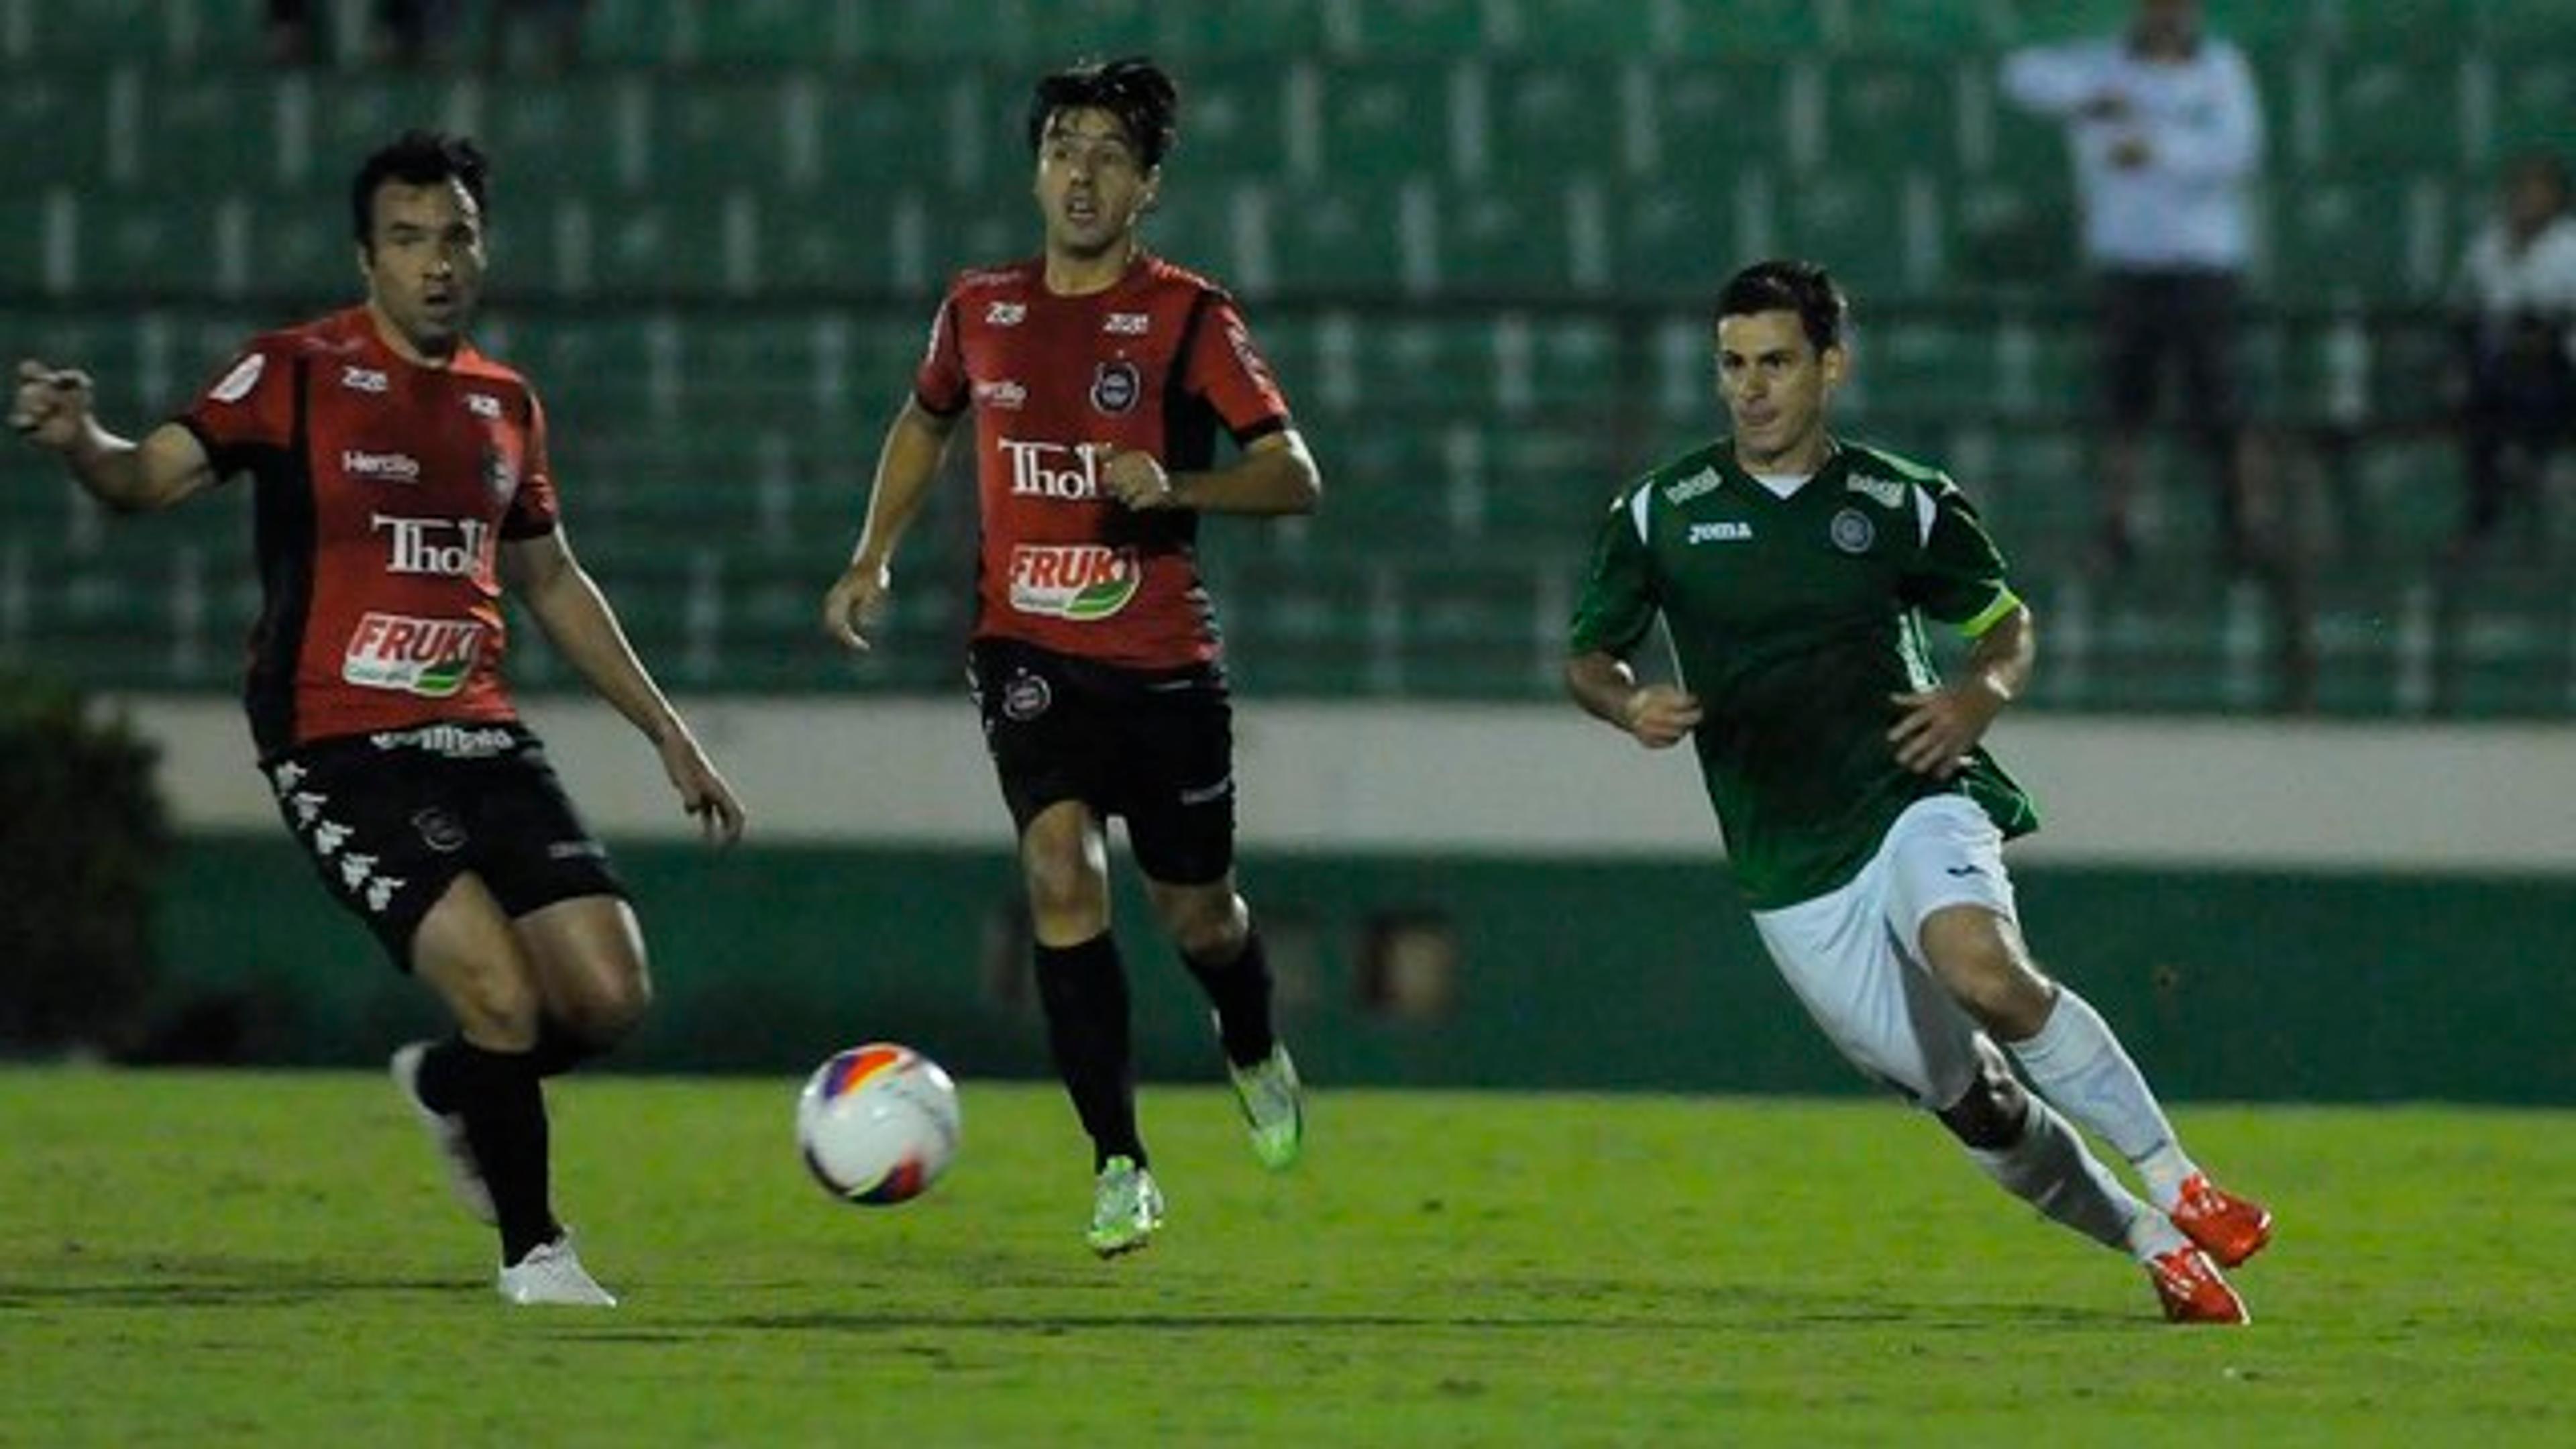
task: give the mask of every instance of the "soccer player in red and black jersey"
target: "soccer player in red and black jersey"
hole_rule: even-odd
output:
[[[1104,1257],[1142,1247],[1161,1222],[1162,1204],[1135,1121],[1127,981],[1111,929],[1104,821],[1120,815],[1156,916],[1214,1005],[1220,1042],[1260,1160],[1283,1169],[1299,1151],[1303,1115],[1294,1065],[1272,1031],[1270,970],[1234,873],[1235,797],[1229,693],[1211,604],[1195,562],[1199,515],[1310,513],[1320,497],[1320,475],[1232,298],[1214,283],[1142,249],[1137,224],[1155,203],[1175,129],[1177,90],[1156,65],[1140,58],[1060,70],[1037,83],[1027,119],[1044,245],[1039,257],[959,275],[943,300],[912,389],[884,443],[860,541],[825,603],[826,627],[856,649],[889,586],[891,555],[921,506],[960,417],[974,410],[981,536],[970,671],[991,754],[1016,827],[1035,937],[1035,970],[1055,1061],[1093,1148],[1097,1177],[1089,1244]],[[1239,449],[1228,463],[1215,459],[1220,429]]]
[[[414,131],[366,158],[350,194],[364,304],[254,339],[183,415],[131,441],[94,419],[91,380],[81,372],[22,361],[10,421],[23,436],[60,454],[86,490],[120,513],[170,507],[241,472],[256,479],[256,544],[265,600],[250,641],[246,703],[258,755],[285,820],[335,898],[365,921],[396,964],[426,981],[456,1017],[457,1034],[395,1053],[395,1081],[442,1147],[456,1192],[503,1240],[498,1289],[512,1302],[611,1305],[552,1214],[542,1079],[612,1045],[636,1025],[651,994],[643,940],[620,883],[569,804],[538,740],[521,724],[502,675],[505,585],[588,683],[651,741],[684,807],[727,844],[743,828],[742,806],[633,653],[609,604],[573,556],[559,521],[543,412],[528,382],[466,341],[485,266],[486,161],[469,140]]]

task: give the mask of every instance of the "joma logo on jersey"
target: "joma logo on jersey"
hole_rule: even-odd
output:
[[[1083,621],[1105,618],[1118,613],[1137,594],[1142,573],[1133,550],[1115,550],[1095,545],[1020,545],[1012,551],[1009,578],[1009,600],[1019,612]]]
[[[443,699],[459,692],[479,656],[485,626],[473,620],[437,620],[369,612],[362,617],[344,649],[342,681],[357,686]]]
[[[388,573],[457,577],[471,577],[479,567],[491,529],[483,520],[435,518],[425,519],[376,514],[371,517],[371,530],[391,533],[391,548],[387,566]]]
[[[1040,497],[1070,501],[1083,501],[1096,498],[1099,491],[1092,444],[1068,445],[1045,442],[1026,442],[1003,438],[998,444],[1011,465],[1011,494],[1016,497]]]
[[[1664,491],[1668,503],[1678,506],[1718,488],[1721,480],[1713,469],[1703,469],[1690,477],[1673,484]]]
[[[1696,522],[1688,526],[1685,543],[1692,545],[1713,542],[1747,541],[1753,538],[1754,530],[1749,523],[1738,521]]]
[[[342,451],[341,462],[343,472],[351,478],[382,482],[409,483],[418,482],[423,467],[416,458],[404,453],[377,453],[351,449]]]
[[[385,370],[352,366],[344,366],[340,384],[344,389],[381,395],[389,392],[389,376]]]

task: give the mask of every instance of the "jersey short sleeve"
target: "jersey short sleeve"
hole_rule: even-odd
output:
[[[296,409],[294,367],[291,356],[271,338],[254,339],[175,420],[198,438],[218,479],[248,469],[259,454],[288,448],[292,441]]]
[[[532,390],[525,395],[529,412],[527,436],[518,485],[501,524],[501,538],[513,540],[542,536],[555,530],[559,522],[559,505],[551,470],[549,432],[544,408]]]
[[[1212,295],[1181,367],[1182,389],[1206,400],[1239,445],[1286,426],[1289,406],[1272,370],[1254,340],[1238,307],[1230,297],[1220,292]]]
[[[1981,627],[1999,608],[2012,600],[2004,559],[1966,495],[1945,477],[1938,477],[1913,485],[1927,494],[1930,517],[1920,553],[1903,581],[1904,596],[1930,616],[1945,623]]]
[[[1641,484],[1615,498],[1600,523],[1571,624],[1568,648],[1574,654],[1601,652],[1625,659],[1651,630],[1660,608],[1644,536],[1645,514],[1653,496],[1648,485]]]
[[[934,316],[926,348],[914,381],[914,396],[924,410],[941,417],[953,417],[963,411],[971,400],[971,379],[966,367],[957,326],[957,300],[953,290]]]

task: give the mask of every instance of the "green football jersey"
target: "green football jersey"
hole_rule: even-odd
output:
[[[1821,470],[1783,499],[1738,466],[1727,438],[1663,465],[1619,494],[1602,523],[1572,624],[1570,650],[1628,658],[1662,616],[1683,682],[1705,708],[1693,742],[1735,873],[1753,909],[1773,909],[1822,895],[1848,882],[1876,850],[1894,818],[1917,798],[1961,792],[1978,802],[2009,837],[2037,827],[2033,802],[1982,749],[1948,782],[1900,766],[1886,734],[1903,713],[1890,696],[1938,684],[1923,623],[1926,616],[1977,634],[2016,607],[2000,554],[1965,497],[1943,473],[1877,449],[1840,442]]]

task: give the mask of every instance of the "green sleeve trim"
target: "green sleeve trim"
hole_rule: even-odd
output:
[[[1972,641],[1981,636],[2002,619],[2023,606],[2021,599],[2010,588],[2003,588],[1986,608],[1959,626],[1961,634]]]

